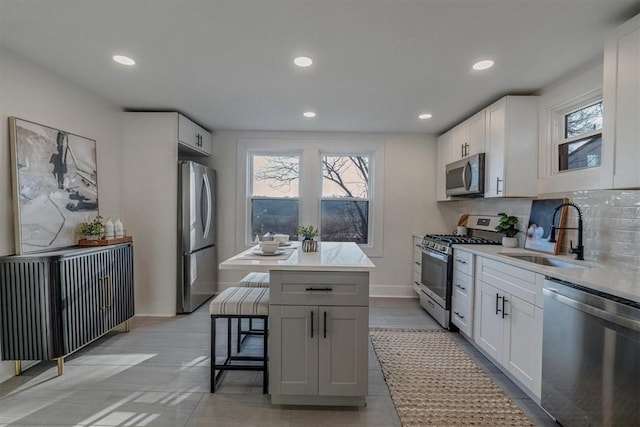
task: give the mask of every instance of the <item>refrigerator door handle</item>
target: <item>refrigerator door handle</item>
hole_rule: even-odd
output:
[[[208,237],[210,232],[212,211],[211,188],[208,175],[203,173],[203,184],[201,192],[201,214],[203,230],[203,236],[205,240]]]

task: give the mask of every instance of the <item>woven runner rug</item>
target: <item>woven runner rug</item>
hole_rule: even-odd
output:
[[[446,331],[428,330],[370,328],[370,337],[403,427],[428,426],[533,426],[530,420],[448,335]]]

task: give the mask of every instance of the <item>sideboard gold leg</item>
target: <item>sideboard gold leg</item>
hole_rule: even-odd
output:
[[[125,324],[124,323],[125,328],[125,332],[130,332],[131,328],[131,320],[129,319],[124,322]]]
[[[63,374],[64,368],[64,358],[62,357],[60,357],[55,360],[57,360],[58,376],[60,376]]]
[[[17,376],[21,375],[22,371],[21,362],[20,360],[16,360],[15,362],[14,360],[14,365],[15,375]]]

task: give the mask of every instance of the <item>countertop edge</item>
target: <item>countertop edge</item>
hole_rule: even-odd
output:
[[[576,261],[573,256],[561,255],[553,255],[520,248],[508,248],[497,245],[461,245],[454,245],[454,256],[456,248],[530,271],[554,278],[562,280],[636,302],[640,302],[640,272],[634,269],[596,263],[588,261]],[[545,266],[521,260],[504,255],[504,253],[546,257],[577,264],[589,266],[589,268],[579,269]],[[616,286],[607,285],[613,278],[617,279]]]

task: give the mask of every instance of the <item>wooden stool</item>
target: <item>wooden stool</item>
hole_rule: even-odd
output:
[[[225,290],[214,298],[210,304],[211,326],[211,393],[215,393],[215,388],[224,372],[229,370],[263,371],[263,393],[267,394],[268,386],[268,322],[269,300],[269,288],[232,287]],[[263,333],[263,356],[243,356],[231,354],[231,325],[232,319],[236,319],[239,324],[243,318],[254,319],[262,319],[265,326]],[[216,363],[216,318],[227,318],[227,356],[222,364]],[[259,365],[243,363],[236,364],[235,362],[252,362],[263,362]],[[219,371],[217,375],[215,370]]]
[[[270,277],[268,272],[251,272],[239,281],[238,286],[243,287],[268,288],[270,283],[269,279]],[[248,335],[261,335],[265,332],[260,329],[255,329],[253,325],[253,319],[249,318],[249,325],[247,330],[242,329],[242,322],[238,320],[238,332],[237,351],[241,352],[241,346]]]

